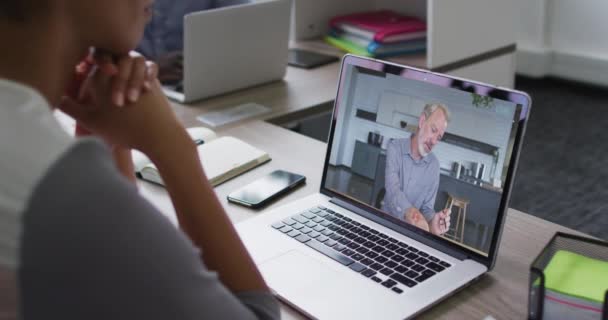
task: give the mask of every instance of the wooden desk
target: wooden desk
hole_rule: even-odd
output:
[[[254,102],[271,108],[271,112],[260,116],[221,127],[222,130],[234,127],[253,120],[264,120],[287,115],[302,117],[320,112],[314,107],[335,100],[340,63],[336,62],[315,69],[309,70],[289,67],[283,80],[277,81],[219,96],[186,105],[173,103],[178,116],[187,127],[203,125],[195,118],[200,115],[250,102]]]
[[[221,136],[232,135],[270,153],[272,161],[214,188],[218,197],[234,223],[256,216],[259,212],[226,202],[226,195],[241,186],[257,179],[276,169],[284,169],[305,175],[307,179],[307,184],[267,207],[271,209],[318,191],[320,187],[321,176],[327,146],[323,143],[262,121],[279,117],[285,120],[311,115],[323,111],[318,107],[335,99],[340,63],[333,63],[313,70],[307,70],[289,67],[283,80],[205,100],[190,105],[172,104],[178,117],[186,127],[203,125],[195,118],[206,113],[250,102],[255,102],[271,108],[270,113],[214,129]],[[497,318],[526,318],[528,269],[532,260],[556,231],[573,231],[510,209],[497,265],[495,270],[467,289],[451,297],[423,314],[421,318],[480,319],[491,314]],[[139,180],[140,192],[164,213],[177,225],[175,211],[164,188]],[[283,319],[303,319],[302,315],[283,304],[282,309]],[[424,60],[414,60],[400,62],[420,66]],[[64,125],[69,128],[70,120],[64,118]]]
[[[340,66],[340,62],[336,62],[309,70],[287,66],[287,71],[283,80],[269,83],[203,100],[186,105],[174,103],[178,116],[187,127],[203,125],[196,120],[197,116],[249,102],[254,102],[271,108],[272,112],[244,121],[259,120],[265,120],[284,116],[301,117],[320,112],[314,107],[330,102],[335,99]],[[341,58],[345,53],[321,41],[317,40],[292,42],[289,47],[306,49],[336,56]],[[390,60],[400,63],[420,68],[426,68],[426,56],[422,54],[415,54],[395,58]],[[223,129],[229,128],[243,124],[243,122],[226,125]]]
[[[226,197],[232,191],[277,169],[284,169],[307,176],[306,184],[290,194],[271,204],[266,208],[274,208],[288,202],[308,195],[318,191],[320,185],[326,145],[316,140],[306,137],[283,128],[260,121],[254,121],[222,131],[221,135],[230,135],[243,140],[269,153],[273,160],[222,184],[215,187],[216,193],[234,223],[258,215],[257,211],[227,202]],[[174,222],[176,222],[174,210],[164,187],[138,180],[141,193],[145,196]]]
[[[526,319],[528,277],[530,264],[556,231],[581,234],[570,229],[537,218],[509,208],[498,259],[495,269],[475,283],[423,313],[419,318],[426,319],[482,319],[489,314],[498,319]],[[252,121],[245,124],[221,131],[221,134],[235,136],[269,152],[274,159],[266,164],[219,186],[214,189],[234,223],[260,214],[259,212],[226,202],[226,195],[238,187],[256,179],[275,169],[284,169],[303,174],[307,177],[307,185],[272,204],[269,208],[273,208],[318,191],[326,149],[326,144],[261,121]],[[164,189],[144,182],[140,182],[142,193],[156,204],[175,221],[174,212]],[[283,304],[282,310],[284,319],[303,319],[304,317],[294,310]]]
[[[307,184],[267,207],[271,209],[318,191],[320,183],[327,145],[323,143],[260,120],[278,117],[304,116],[316,112],[316,106],[335,99],[339,63],[334,63],[311,71],[293,68],[289,68],[285,80],[202,101],[191,106],[174,104],[175,112],[186,126],[201,126],[195,116],[214,110],[248,102],[256,102],[270,107],[272,112],[254,119],[250,119],[214,129],[220,135],[232,135],[268,152],[272,156],[272,161],[214,188],[218,197],[234,223],[256,216],[261,212],[228,203],[226,199],[227,194],[245,184],[255,180],[276,169],[285,169],[306,175]],[[509,209],[495,269],[475,283],[423,313],[419,318],[426,319],[482,319],[489,314],[498,319],[526,319],[528,275],[531,262],[557,230],[576,234],[580,233],[517,211]],[[177,224],[174,210],[165,188],[138,180],[141,193]],[[283,319],[303,319],[303,315],[283,304],[282,309]]]

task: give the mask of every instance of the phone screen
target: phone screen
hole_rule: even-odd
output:
[[[275,197],[304,182],[305,178],[304,176],[281,170],[276,170],[268,175],[253,182],[235,191],[228,196],[228,200],[233,202],[252,207],[258,207]]]

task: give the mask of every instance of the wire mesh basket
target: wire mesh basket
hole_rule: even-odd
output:
[[[530,269],[529,290],[528,319],[532,320],[551,319],[589,319],[608,320],[608,286],[603,286],[608,280],[608,242],[557,232],[533,262]],[[581,295],[566,293],[562,290],[556,290],[553,286],[556,282],[567,285],[580,293],[585,283],[590,283],[589,279],[597,279],[593,287],[595,294],[593,299]],[[593,272],[580,272],[574,276],[568,276],[568,270],[578,269],[581,265],[594,266]],[[576,276],[582,275],[581,283],[577,288]],[[560,269],[555,269],[558,258]]]

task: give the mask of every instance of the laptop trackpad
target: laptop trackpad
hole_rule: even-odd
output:
[[[346,267],[324,256],[315,257],[299,250],[293,250],[266,261],[260,265],[260,269],[266,281],[279,297],[289,302],[310,317],[322,319],[373,319],[378,317],[377,308],[371,307],[375,303],[382,301],[391,303],[393,296],[398,296],[371,281],[366,281],[365,278],[357,275]],[[403,313],[397,307],[382,311],[391,319]],[[357,292],[363,292],[366,294],[352,294]],[[391,315],[391,312],[400,311]]]
[[[344,280],[341,273],[325,265],[315,258],[309,256],[297,250],[293,250],[274,258],[268,260],[260,265],[260,269],[270,287],[280,296],[288,300],[293,300],[303,307],[308,304],[306,310],[315,310],[315,308],[307,309],[315,305],[322,306],[328,302],[321,297],[328,297],[327,293],[322,295],[318,294],[320,289],[325,291],[339,288]]]

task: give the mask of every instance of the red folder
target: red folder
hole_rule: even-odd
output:
[[[366,38],[370,38],[378,42],[388,42],[399,41],[400,37],[410,33],[417,33],[426,31],[426,23],[418,18],[402,15],[389,10],[382,10],[378,11],[358,13],[335,17],[329,21],[332,27],[341,29],[347,32],[350,32]]]

